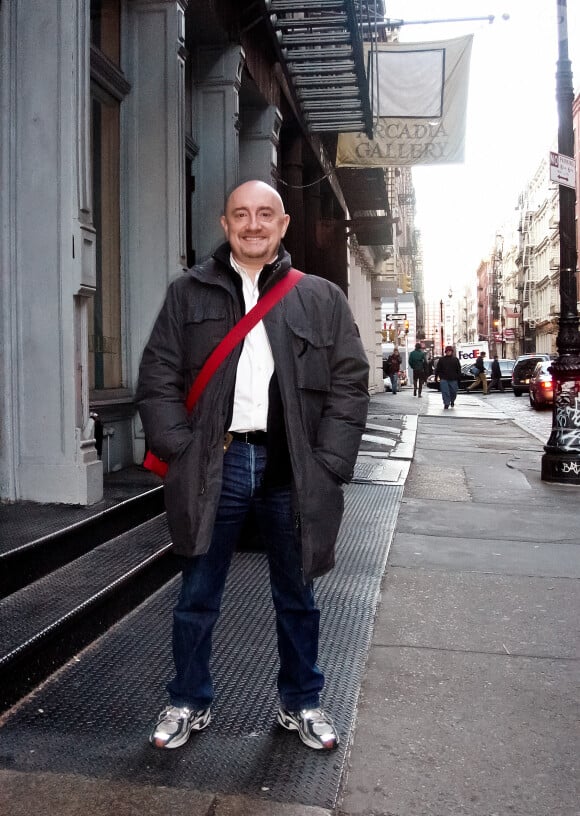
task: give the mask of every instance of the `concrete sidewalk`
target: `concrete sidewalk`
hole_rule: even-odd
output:
[[[496,409],[492,398],[462,395],[453,410],[443,411],[439,393],[426,392],[420,401],[406,388],[400,393],[373,396],[370,410],[392,416],[393,442],[387,463],[378,455],[375,464],[385,468],[385,478],[406,482],[374,628],[346,776],[334,816],[576,816],[580,815],[579,731],[580,489],[540,482],[541,443]],[[330,816],[331,811],[315,807],[161,787],[141,787],[69,775],[20,773],[0,770],[0,812],[9,816],[28,816],[34,803],[57,816],[90,814],[197,816]],[[383,430],[377,418],[371,436]],[[372,449],[362,456],[372,461]]]
[[[580,812],[580,643],[578,623],[580,608],[580,489],[543,483],[540,478],[541,443],[495,409],[493,399],[461,395],[454,410],[443,411],[438,392],[423,394],[413,463],[409,472],[384,581],[362,692],[349,772],[338,813],[350,816],[493,816],[577,816]],[[419,402],[405,391],[383,397],[409,409]]]

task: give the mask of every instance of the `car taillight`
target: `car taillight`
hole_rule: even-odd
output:
[[[550,380],[546,381],[541,381],[540,385],[542,389],[546,389],[551,390],[552,388],[552,382],[553,381]]]

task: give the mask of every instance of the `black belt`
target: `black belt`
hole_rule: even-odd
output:
[[[264,431],[250,431],[246,432],[230,432],[233,439],[248,444],[266,446],[267,444],[267,433]]]

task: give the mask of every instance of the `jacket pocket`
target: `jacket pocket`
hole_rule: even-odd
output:
[[[229,325],[228,312],[225,303],[217,301],[212,298],[202,296],[189,304],[184,319],[184,329],[185,347],[184,352],[187,368],[197,373],[201,368],[206,360],[227,333]]]
[[[296,381],[303,425],[310,445],[315,446],[319,423],[329,396],[331,385],[330,357],[332,350],[332,341],[324,336],[316,327],[298,325],[288,322],[291,331]]]
[[[320,330],[313,326],[301,326],[289,321],[289,326],[291,331],[298,388],[317,391],[326,392],[330,391],[331,379],[330,365],[329,358],[333,344],[331,338],[327,338]]]

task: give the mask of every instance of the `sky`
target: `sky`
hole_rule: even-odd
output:
[[[470,71],[465,160],[463,164],[417,167],[412,170],[416,194],[416,225],[421,231],[424,259],[425,296],[436,299],[447,294],[449,287],[458,292],[475,277],[480,260],[489,256],[496,234],[514,213],[519,194],[533,176],[540,162],[557,144],[556,72],[558,55],[557,0],[506,0],[499,4],[492,0],[386,0],[386,16],[404,21],[496,16],[494,22],[445,23],[402,26],[400,40],[405,42],[437,40],[474,33]],[[580,0],[568,0],[568,45],[576,95],[580,88]],[[503,13],[511,15],[507,21],[501,20]]]

